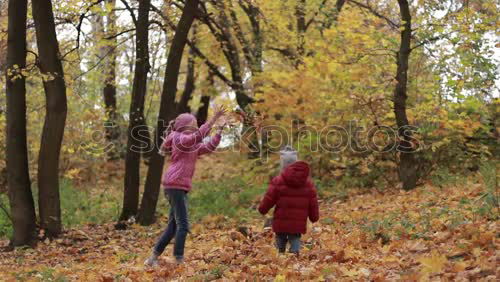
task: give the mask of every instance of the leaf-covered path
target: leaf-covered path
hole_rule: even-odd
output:
[[[116,231],[113,225],[90,226],[69,230],[59,240],[41,242],[37,248],[0,253],[0,280],[11,281],[20,279],[54,281],[76,280],[85,281],[157,281],[186,280],[197,281],[218,279],[236,281],[260,279],[277,281],[315,279],[330,281],[370,280],[375,281],[453,280],[458,281],[495,281],[500,275],[496,267],[499,263],[497,222],[481,215],[476,209],[482,188],[480,183],[471,182],[458,187],[442,188],[424,186],[410,192],[397,191],[361,193],[354,194],[344,201],[334,198],[321,202],[321,221],[309,227],[309,233],[303,237],[303,250],[298,258],[292,255],[278,255],[273,246],[273,233],[262,228],[262,221],[258,220],[239,230],[226,218],[217,216],[207,217],[200,223],[194,225],[187,244],[186,264],[178,266],[169,262],[170,245],[156,269],[145,269],[142,264],[160,231],[160,224],[151,227],[129,226],[126,230]]]

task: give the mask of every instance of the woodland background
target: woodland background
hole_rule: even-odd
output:
[[[409,262],[405,274],[418,279],[453,271],[488,279],[495,271],[454,264],[489,259],[497,236],[492,235],[499,212],[498,169],[499,146],[498,5],[497,1],[371,0],[226,0],[218,1],[178,0],[56,0],[0,1],[0,79],[5,95],[0,95],[0,234],[8,251],[14,246],[42,244],[35,253],[52,247],[64,254],[77,239],[72,235],[82,231],[85,245],[91,233],[134,238],[132,233],[146,233],[150,242],[157,235],[168,209],[159,192],[164,160],[155,149],[169,121],[179,113],[192,112],[202,124],[216,103],[232,109],[224,140],[225,150],[203,158],[195,178],[195,190],[191,197],[192,220],[201,226],[200,232],[227,219],[220,239],[243,243],[240,234],[254,243],[270,236],[255,233],[262,228],[255,207],[270,177],[278,173],[278,151],[285,135],[299,151],[300,158],[312,163],[312,176],[320,192],[325,220],[312,236],[311,251],[331,235],[362,238],[366,235],[383,246],[408,239],[409,255],[422,269]],[[320,263],[356,264],[364,250],[339,252],[347,246],[322,246],[332,252],[315,255],[320,262],[307,275],[314,277],[389,276],[368,262],[361,268],[326,268]],[[202,276],[206,278],[244,277],[232,270],[238,257],[221,259],[219,266],[155,273],[153,277]],[[430,257],[425,256],[433,247],[414,247],[414,240],[426,240],[426,245],[462,238],[454,231],[442,238],[435,233],[459,229],[465,232],[480,229],[483,235],[463,235],[472,245],[460,254],[432,253]],[[19,279],[33,277],[53,279],[69,275],[53,264],[41,270],[25,251],[16,249],[16,261],[27,268],[10,274]],[[429,214],[403,209],[401,218],[394,200],[415,202],[415,207],[437,207]],[[279,265],[260,274],[278,279],[293,278],[301,269],[279,274]],[[318,134],[329,125],[349,129],[350,136]],[[136,264],[147,252],[117,258],[121,264]],[[257,259],[246,263],[252,268],[263,262]],[[395,213],[372,210],[381,206]],[[340,144],[349,149],[337,150],[333,144]],[[422,263],[414,253],[425,253]],[[352,249],[363,244],[350,241]],[[6,267],[14,261],[5,257]]]

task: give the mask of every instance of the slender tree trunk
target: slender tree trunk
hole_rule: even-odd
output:
[[[259,13],[257,6],[250,5],[248,12],[248,16],[252,26],[253,38],[253,47],[251,66],[252,78],[255,79],[260,77],[263,71],[263,37],[260,26]],[[260,130],[260,157],[265,159],[269,155],[268,136],[268,132],[265,130]],[[253,82],[253,88],[254,96],[262,93],[262,81]],[[258,115],[262,115],[259,111]]]
[[[108,13],[106,25],[106,33],[107,37],[114,37],[107,40],[105,48],[104,55],[108,57],[106,61],[104,73],[105,73],[104,82],[103,95],[106,114],[106,120],[105,124],[106,134],[106,140],[114,146],[109,150],[108,155],[110,159],[115,159],[119,158],[119,142],[120,130],[117,123],[118,116],[117,111],[116,88],[116,52],[117,40],[115,36],[116,34],[116,16],[114,11],[109,11]],[[107,0],[106,2],[114,9],[116,0]]]
[[[191,109],[189,105],[189,101],[191,101],[193,93],[195,89],[196,76],[195,71],[195,54],[193,49],[191,48],[189,52],[187,67],[187,71],[185,85],[184,90],[179,103],[177,107],[179,113],[190,113]],[[196,26],[194,23],[192,29],[191,42],[196,45]]]
[[[226,13],[227,10],[225,1],[212,0],[211,3],[217,8],[218,14],[216,20],[218,24],[213,24],[207,20],[204,21],[207,25],[218,42],[221,48],[231,70],[231,80],[230,85],[235,94],[237,104],[245,114],[245,119],[243,123],[242,134],[242,140],[249,149],[248,157],[252,159],[259,157],[260,151],[257,133],[253,124],[253,117],[255,114],[250,105],[255,101],[247,93],[243,83],[244,71],[241,64],[239,47],[232,34],[231,27],[232,22]],[[241,30],[236,30],[238,36],[242,39],[241,34]],[[244,46],[244,52],[250,51]],[[247,58],[249,53],[247,52]]]
[[[146,122],[146,118],[142,119],[142,123],[138,126],[139,130],[139,141],[141,149],[141,156],[143,160],[146,165],[149,165],[149,161],[151,156],[154,149],[154,142],[151,135],[150,129],[147,124]]]
[[[7,58],[6,52],[7,54],[7,43],[8,45],[7,38],[4,36],[0,38],[0,75],[4,75],[6,73],[4,73],[7,67],[6,56]],[[10,1],[6,1],[0,0],[0,21],[4,23],[8,21],[8,2]],[[4,111],[0,109],[0,115],[4,113]]]
[[[197,111],[196,116],[198,125],[200,126],[206,122],[208,117],[208,113],[210,102],[210,96],[204,95],[200,97],[200,103],[201,103]]]
[[[232,26],[236,34],[236,37],[239,41],[243,51],[244,57],[252,75],[252,79],[257,77],[263,72],[262,58],[263,44],[263,40],[260,27],[259,11],[253,2],[245,2],[239,1],[239,5],[246,14],[250,22],[252,34],[252,40],[248,40],[243,32],[237,15],[231,2],[228,2],[232,22]],[[253,116],[259,116],[260,113],[252,111],[250,104],[254,101],[242,101],[242,103],[250,103],[245,108],[246,116],[244,123],[242,138],[246,142],[249,149],[249,158],[257,158],[262,154],[266,154],[267,146],[265,142],[267,137],[255,127]],[[253,91],[255,95],[260,92],[261,82],[253,83]],[[225,15],[222,11],[221,16],[222,21],[227,22]],[[234,91],[243,93],[244,89],[237,89]],[[221,11],[224,9],[224,5],[220,4]],[[261,133],[260,138],[261,144],[259,144],[259,133]],[[240,77],[232,77],[240,80]],[[227,33],[223,27],[223,32]],[[235,70],[239,68],[237,64]]]
[[[295,14],[296,12],[297,30],[297,48],[298,60],[297,64],[301,64],[304,56],[305,54],[305,42],[306,22],[306,18],[305,20],[306,12],[306,0],[297,0]]]
[[[209,95],[202,95],[200,99],[200,105],[197,111],[196,115],[198,126],[200,126],[206,122],[207,121],[210,102],[211,96]],[[214,79],[214,75],[210,70],[207,78],[209,82],[209,84],[210,90],[209,90],[205,92],[212,93],[214,89],[215,91]]]
[[[231,69],[231,75],[233,82],[233,89],[235,92],[236,100],[241,109],[245,112],[245,119],[243,123],[242,134],[243,143],[244,141],[249,149],[248,156],[251,159],[257,159],[260,155],[260,151],[257,132],[254,123],[254,116],[255,114],[251,108],[251,104],[253,103],[253,99],[249,97],[243,84],[243,71],[240,60],[239,50],[230,29],[230,20],[225,11],[226,9],[224,2],[222,1],[216,3],[219,10],[219,24],[223,37],[227,40],[220,42],[220,43]]]
[[[178,75],[184,49],[188,36],[189,31],[193,23],[199,2],[199,0],[186,0],[183,12],[176,29],[168,55],[162,94],[161,99],[157,127],[155,134],[156,145],[161,145],[161,138],[168,122],[176,116],[175,98],[177,90]],[[154,218],[159,192],[161,181],[161,176],[164,162],[164,158],[155,150],[151,158],[151,162],[148,171],[145,187],[138,219],[140,224],[144,225],[148,225],[154,222]]]
[[[149,70],[148,43],[149,12],[150,0],[141,0],[139,3],[139,15],[137,24],[136,43],[137,52],[131,103],[130,107],[127,149],[125,163],[125,171],[124,192],[123,207],[120,220],[125,220],[137,215],[139,198],[140,172],[140,160],[142,148],[140,132],[144,124],[144,104],[147,87],[147,74]]]
[[[46,234],[51,237],[60,234],[62,228],[59,192],[59,160],[60,152],[64,131],[67,112],[67,106],[66,89],[63,71],[55,28],[54,18],[52,8],[52,4],[50,0],[32,0],[32,13],[34,19],[39,56],[40,69],[43,76],[43,82],[46,98],[46,113],[40,148],[38,164],[39,208],[41,227],[46,230]]]
[[[217,8],[218,12],[217,23],[216,25],[218,29],[216,30],[213,24],[206,21],[204,22],[210,27],[211,31],[217,40],[230,67],[231,71],[231,81],[232,79],[231,87],[235,93],[237,102],[239,106],[243,111],[247,110],[249,106],[253,101],[253,99],[247,95],[243,82],[243,69],[240,60],[240,52],[237,44],[231,31],[231,22],[226,13],[226,6],[224,1],[220,1],[212,0],[213,5]]]
[[[407,0],[398,0],[401,15],[402,25],[400,46],[397,56],[397,62],[396,85],[394,93],[394,108],[395,116],[398,128],[398,134],[400,138],[398,149],[400,153],[399,172],[399,176],[405,190],[413,189],[416,185],[417,177],[417,167],[415,163],[414,153],[411,142],[411,133],[406,112],[407,88],[409,58],[411,50],[410,48],[411,40],[411,30],[412,20],[410,12],[409,5]]]
[[[102,44],[103,39],[105,36],[104,17],[103,13],[104,9],[104,3],[100,2],[94,6],[97,11],[91,15],[90,15],[89,19],[91,26],[90,36],[92,41],[92,47],[88,62],[87,63],[87,68],[95,68],[96,71],[95,74],[92,72],[90,77],[86,79],[88,92],[92,93],[92,97],[95,95],[99,95],[98,91],[103,87],[103,73],[105,69],[101,63],[101,58],[105,57],[106,49]]]
[[[17,246],[29,244],[34,239],[36,224],[36,217],[33,199],[30,184],[27,147],[26,118],[26,95],[25,78],[21,72],[26,66],[26,31],[27,9],[27,0],[9,0],[8,11],[8,30],[7,63],[6,88],[7,96],[7,146],[6,150],[7,158],[7,176],[9,196],[13,226],[13,236],[11,242],[12,246]]]

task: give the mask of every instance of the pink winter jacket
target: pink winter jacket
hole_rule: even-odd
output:
[[[195,164],[199,155],[213,152],[219,144],[221,139],[220,133],[215,134],[208,142],[203,143],[203,139],[208,135],[214,122],[208,122],[204,124],[195,132],[187,133],[177,131],[173,131],[163,143],[160,149],[164,151],[171,150],[171,163],[162,178],[162,187],[165,189],[181,189],[189,192],[192,185],[192,179],[195,169]]]

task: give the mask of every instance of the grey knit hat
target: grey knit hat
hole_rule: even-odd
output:
[[[293,149],[294,148],[288,145],[287,144],[280,152],[280,169],[281,171],[289,165],[297,161],[298,157],[297,156],[297,151]]]

